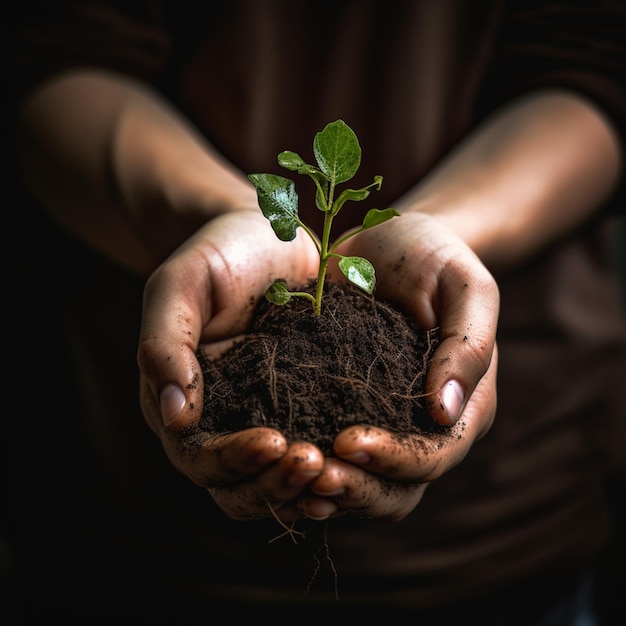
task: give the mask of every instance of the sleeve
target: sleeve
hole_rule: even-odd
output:
[[[30,89],[52,75],[76,67],[97,67],[126,72],[153,83],[158,82],[166,71],[171,44],[167,31],[164,27],[164,12],[160,2],[125,1],[109,2],[101,1],[53,2],[22,0],[17,6],[9,26],[8,47],[9,83],[15,103],[21,100]]]
[[[493,63],[482,97],[483,113],[523,93],[539,88],[556,87],[577,91],[592,102],[611,120],[621,139],[622,144],[626,149],[626,2],[601,0],[557,2],[526,1],[504,2],[505,14]]]

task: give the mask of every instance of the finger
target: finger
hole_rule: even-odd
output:
[[[288,448],[287,439],[279,432],[270,428],[258,427],[227,434],[215,435],[197,429],[181,432],[167,431],[162,440],[167,455],[176,468],[186,475],[196,484],[204,488],[215,487],[230,487],[240,482],[250,480],[284,455]]]
[[[185,283],[185,278],[200,274],[207,275],[206,268],[190,267],[182,272],[179,263],[172,263],[155,272],[147,282],[144,292],[143,312],[137,357],[140,372],[151,392],[151,396],[159,407],[159,413],[163,425],[177,430],[194,427],[200,419],[203,395],[201,369],[195,353],[200,340],[202,319],[208,319],[210,312],[206,310],[206,304],[198,294],[208,288],[197,284],[189,277],[190,283]],[[150,422],[153,429],[159,429],[154,413],[154,402],[150,402],[143,393],[144,410],[151,415]]]
[[[305,442],[297,442],[290,445],[286,453],[260,477],[259,483],[265,497],[274,505],[278,507],[302,493],[307,486],[324,470],[325,458],[321,450],[315,445]]]
[[[463,418],[451,427],[429,433],[400,435],[375,427],[364,425],[353,426],[342,431],[337,437],[334,444],[335,456],[377,475],[396,481],[429,482],[437,478],[460,462],[466,455],[478,435]]]
[[[436,423],[446,425],[455,423],[461,415],[473,391],[490,366],[494,351],[499,309],[499,296],[493,277],[481,266],[476,266],[470,273],[468,265],[453,268],[447,267],[440,282],[441,296],[441,308],[439,314],[439,345],[431,358],[425,384],[426,402],[429,413]]]
[[[301,516],[292,500],[306,489],[309,483],[322,473],[324,465],[324,458],[320,450],[311,444],[305,442],[292,444],[278,460],[248,481],[238,482],[227,487],[212,487],[208,490],[221,507],[237,519],[246,519],[273,516],[284,521],[293,521]]]
[[[329,500],[336,506],[336,510],[326,516],[349,513],[365,517],[385,518],[393,520],[399,520],[406,516],[420,501],[426,488],[426,484],[393,481],[370,473],[338,459],[329,458],[322,473],[311,485],[311,491],[322,498],[303,496],[299,501],[300,510],[306,515],[315,519],[325,519],[319,514],[328,512],[332,510],[328,504]]]

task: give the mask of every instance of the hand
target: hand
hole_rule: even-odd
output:
[[[147,423],[160,438],[171,463],[198,485],[207,488],[227,515],[240,519],[271,514],[268,503],[275,511],[304,491],[307,484],[323,470],[323,455],[317,447],[309,444],[288,445],[281,433],[269,429],[257,428],[227,435],[204,433],[197,428],[203,405],[203,380],[196,353],[201,343],[222,341],[243,332],[259,298],[273,279],[280,277],[296,283],[304,282],[316,274],[320,259],[311,240],[302,232],[293,242],[280,242],[260,211],[242,211],[222,215],[210,221],[157,269],[146,284],[138,353],[141,407]]]
[[[401,441],[393,434],[377,429],[355,426],[342,431],[335,440],[334,451],[337,458],[327,459],[323,471],[310,485],[313,495],[305,495],[298,501],[301,512],[309,517],[322,518],[350,511],[367,517],[404,518],[419,502],[428,484],[462,461],[474,442],[488,431],[495,416],[497,355],[496,332],[500,297],[495,281],[467,245],[436,218],[416,213],[407,213],[369,231],[365,231],[347,242],[340,253],[367,257],[374,265],[377,273],[377,297],[396,301],[412,313],[423,328],[439,327],[441,342],[433,356],[427,377],[425,391],[429,413],[436,423],[453,426],[447,435],[412,437],[407,441]]]
[[[402,519],[411,512],[420,501],[428,485],[462,461],[475,441],[487,431],[495,415],[495,382],[497,366],[497,349],[493,355],[488,371],[478,384],[465,407],[461,418],[445,435],[429,436],[413,436],[402,440],[390,432],[367,426],[354,426],[346,429],[337,436],[334,446],[335,457],[327,458],[322,472],[310,485],[310,492],[299,498],[298,507],[302,514],[315,519],[323,519],[349,512],[367,518],[385,518],[393,521]]]

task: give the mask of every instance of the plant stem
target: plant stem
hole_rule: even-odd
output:
[[[321,315],[321,304],[324,284],[328,263],[330,257],[329,250],[329,245],[331,228],[333,217],[329,210],[325,215],[323,230],[320,246],[320,259],[314,304],[313,309],[315,315]]]
[[[317,280],[315,297],[313,305],[313,311],[315,315],[321,315],[321,304],[323,292],[323,288],[328,261],[329,260],[325,259],[320,261],[320,265]]]

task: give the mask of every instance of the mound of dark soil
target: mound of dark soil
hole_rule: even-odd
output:
[[[438,342],[436,331],[419,330],[399,309],[366,294],[350,284],[331,283],[326,286],[321,315],[315,316],[307,299],[294,297],[285,306],[277,306],[262,299],[257,308],[246,338],[217,360],[209,361],[199,355],[204,377],[204,406],[200,429],[213,432],[228,432],[256,426],[266,426],[278,429],[291,441],[303,439],[316,444],[327,454],[331,453],[333,439],[342,429],[355,424],[376,425],[398,434],[440,432],[445,428],[435,425],[426,414],[424,396],[424,380],[429,359]]]

